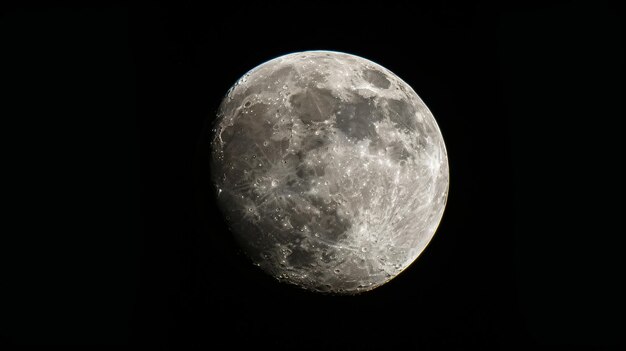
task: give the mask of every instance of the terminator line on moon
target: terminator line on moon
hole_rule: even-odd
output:
[[[309,51],[285,55],[264,63],[248,72],[229,90],[220,107],[212,132],[211,172],[219,206],[239,244],[255,265],[276,278],[309,290],[339,294],[352,294],[373,289],[393,279],[420,255],[433,236],[442,217],[447,197],[449,181],[447,156],[443,138],[431,112],[409,85],[384,67],[358,56],[329,51]]]

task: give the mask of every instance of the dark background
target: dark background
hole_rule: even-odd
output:
[[[211,347],[368,349],[454,347],[526,349],[539,345],[575,346],[597,349],[616,349],[623,344],[622,261],[622,179],[623,17],[616,3],[600,1],[517,2],[504,6],[483,2],[460,5],[449,2],[347,2],[342,5],[307,2],[249,4],[231,1],[221,6],[183,1],[168,3],[137,3],[133,5],[19,3],[3,7],[0,18],[2,169],[6,249],[3,278],[2,343],[8,345],[151,345],[160,348]],[[385,286],[357,297],[318,296],[274,281],[247,262],[230,237],[212,201],[207,172],[207,128],[225,92],[248,69],[287,52],[324,49],[352,53],[380,63],[408,82],[431,108],[444,135],[449,155],[451,182],[448,206],[436,236],[415,264]]]

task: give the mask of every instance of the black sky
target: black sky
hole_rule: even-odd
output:
[[[160,348],[203,347],[246,347],[357,349],[469,347],[518,349],[550,345],[616,349],[623,344],[622,261],[622,202],[623,14],[614,1],[516,2],[509,5],[400,2],[325,4],[314,2],[244,4],[178,1],[127,5],[22,3],[4,6],[0,14],[3,160],[5,212],[6,271],[2,342],[8,345],[150,345]],[[417,262],[386,286],[356,297],[320,296],[280,284],[253,267],[238,250],[212,202],[207,173],[207,128],[225,91],[248,70],[269,59],[289,52],[318,49],[343,51],[365,57],[388,68],[412,86],[433,112],[445,139],[449,155],[451,182],[447,208],[436,236]]]

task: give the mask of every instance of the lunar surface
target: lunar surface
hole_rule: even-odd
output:
[[[254,264],[278,279],[309,290],[337,294],[353,294],[373,289],[386,283],[410,265],[422,252],[433,236],[441,220],[447,198],[449,182],[447,154],[441,133],[431,112],[410,86],[384,67],[358,56],[328,51],[308,51],[282,56],[264,63],[248,72],[229,90],[220,107],[211,135],[211,172],[219,206],[236,239]]]

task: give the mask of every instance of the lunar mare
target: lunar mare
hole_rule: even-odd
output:
[[[264,63],[245,74],[228,92],[221,105],[211,135],[211,172],[219,206],[239,244],[255,265],[280,280],[314,291],[342,294],[351,294],[374,289],[395,277],[418,257],[432,238],[441,220],[447,199],[449,180],[447,154],[441,133],[431,112],[409,85],[384,67],[358,56],[328,51],[309,51],[282,56]]]

